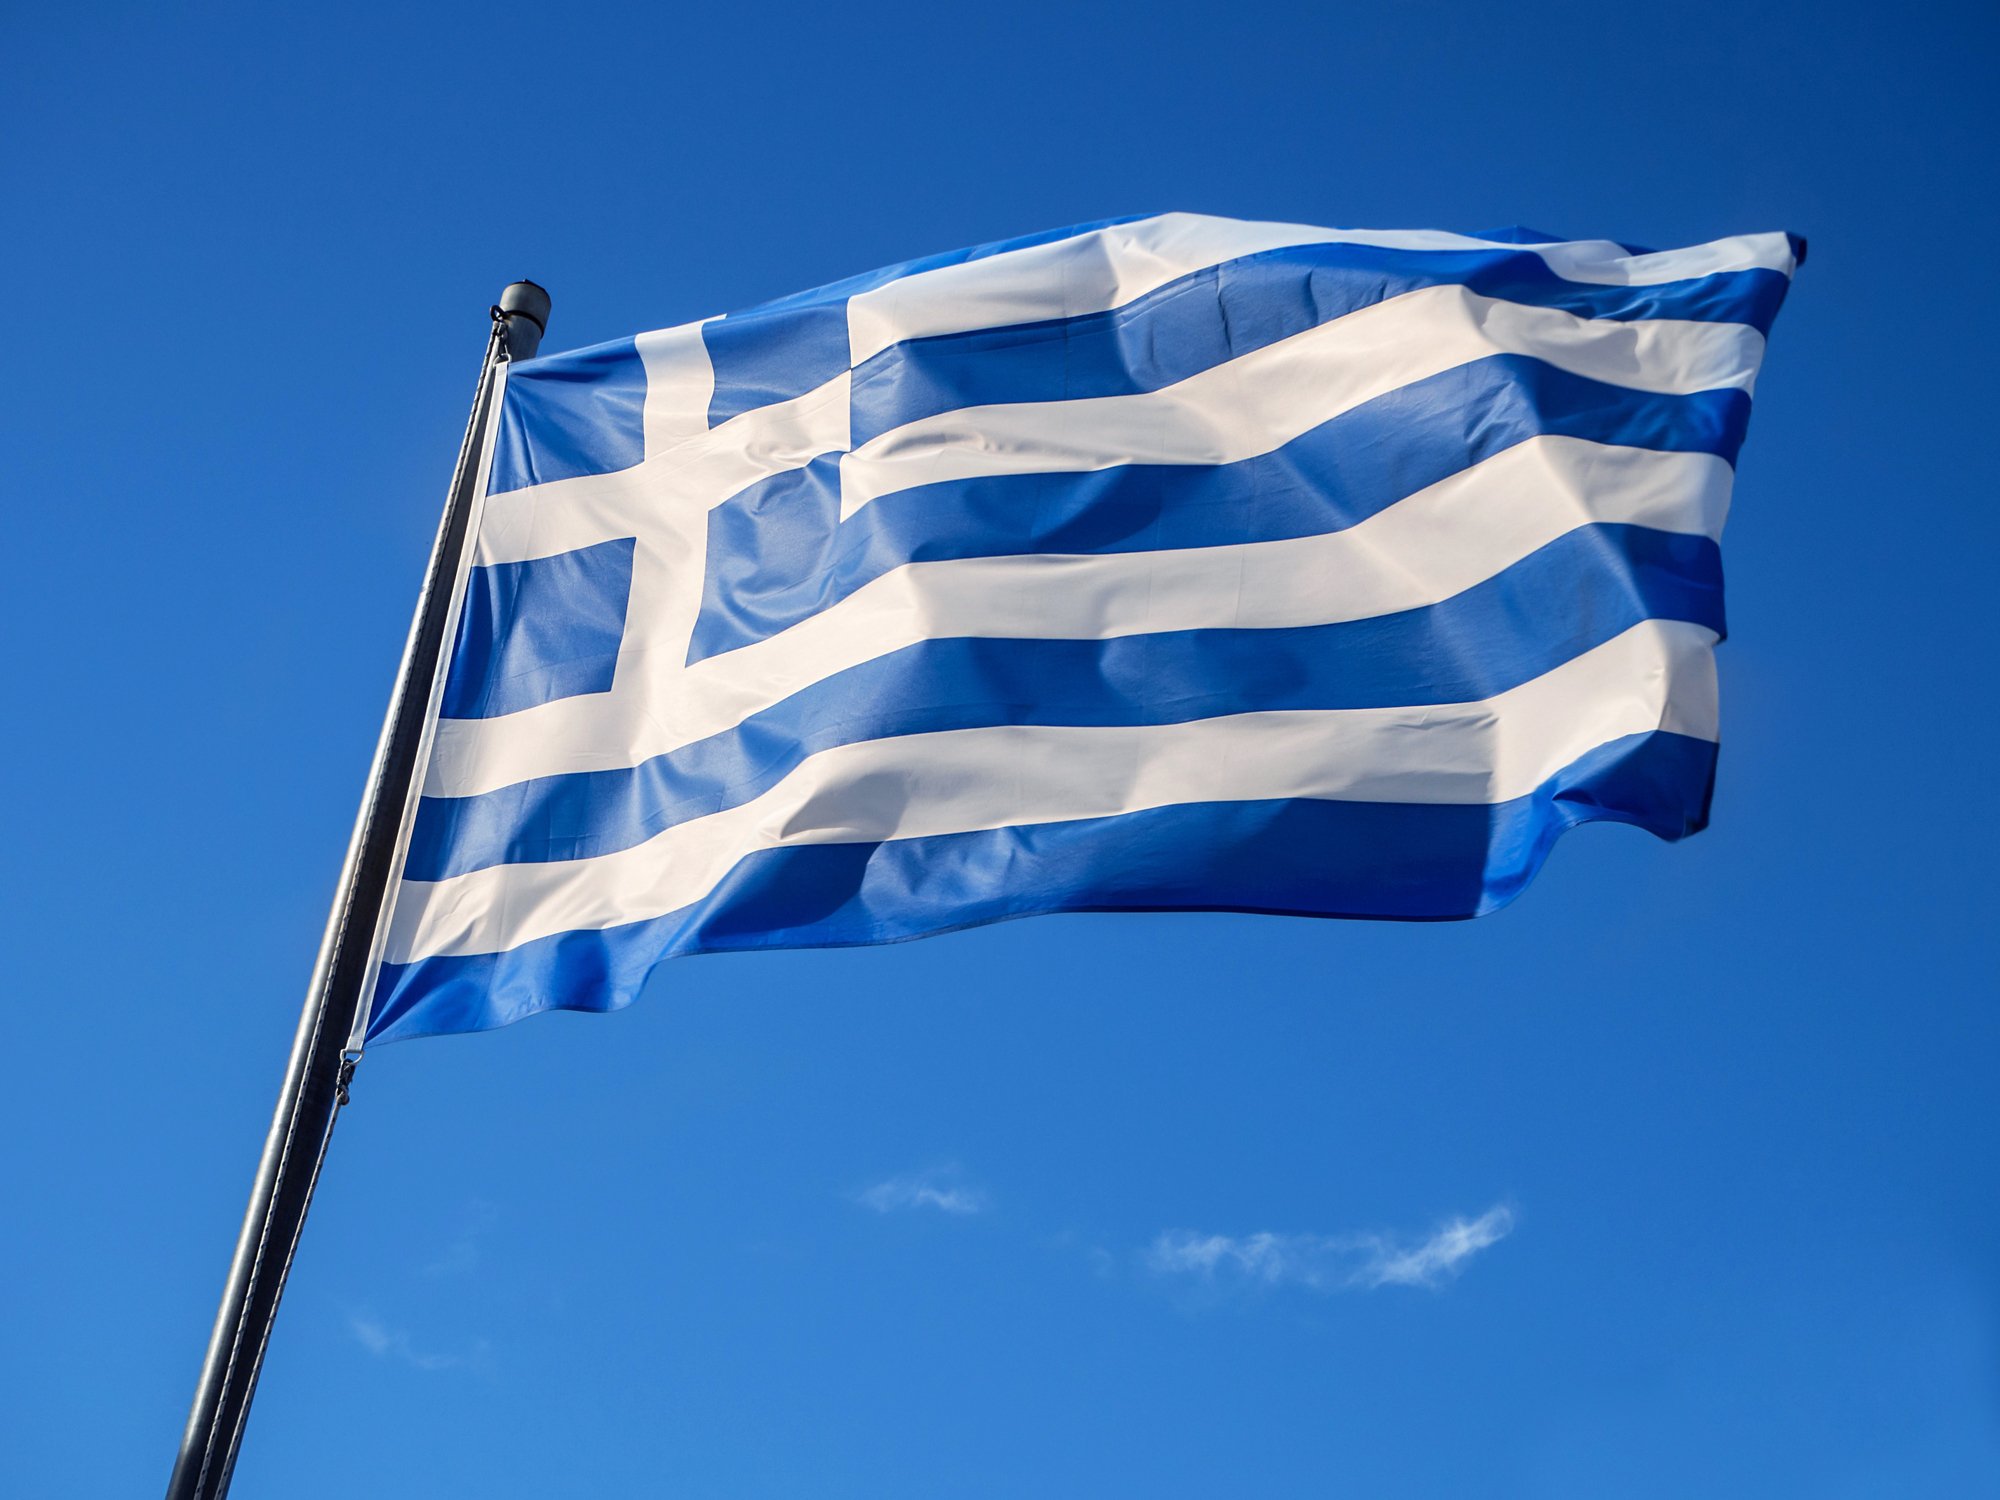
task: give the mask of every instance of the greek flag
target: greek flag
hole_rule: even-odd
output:
[[[1677,839],[1705,824],[1718,738],[1712,652],[1724,629],[1718,542],[1766,336],[1803,246],[1775,233],[1666,252],[1535,234],[1347,231],[1174,214],[1089,225],[912,262],[731,315],[515,365],[503,377],[449,662],[378,959],[370,1039],[483,1029],[549,1008],[606,1010],[628,1002],[665,958],[725,950],[887,942],[1038,912],[1199,909],[1399,919],[1468,918],[1511,900],[1568,826],[1609,819]]]

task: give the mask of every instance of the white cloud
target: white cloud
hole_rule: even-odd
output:
[[[880,1213],[927,1208],[954,1215],[972,1215],[985,1211],[988,1199],[982,1191],[959,1182],[955,1168],[935,1171],[899,1175],[875,1184],[855,1195],[855,1201]]]
[[[1080,1254],[1093,1273],[1100,1279],[1109,1279],[1116,1275],[1119,1268],[1119,1258],[1103,1246],[1075,1229],[1065,1229],[1050,1237],[1048,1244],[1066,1254]]]
[[[1514,1215],[1505,1205],[1497,1205],[1475,1220],[1454,1218],[1417,1245],[1402,1247],[1386,1241],[1376,1241],[1363,1271],[1367,1286],[1399,1285],[1432,1286],[1457,1275],[1464,1262],[1506,1236],[1513,1229]]]
[[[369,1314],[351,1314],[348,1319],[349,1332],[359,1345],[375,1358],[394,1360],[423,1371],[484,1368],[490,1354],[490,1344],[482,1339],[462,1353],[433,1352],[417,1349],[405,1330],[391,1326]]]
[[[481,1263],[481,1242],[498,1221],[498,1211],[492,1204],[475,1198],[467,1206],[458,1231],[435,1258],[423,1267],[423,1274],[432,1278],[469,1274],[478,1270]]]
[[[1322,1293],[1393,1285],[1435,1287],[1455,1277],[1471,1257],[1505,1237],[1514,1227],[1514,1214],[1505,1205],[1497,1205],[1475,1219],[1454,1218],[1415,1242],[1379,1232],[1326,1235],[1258,1233],[1245,1236],[1206,1235],[1184,1230],[1161,1233],[1144,1255],[1150,1269],[1164,1276],[1193,1276],[1209,1282],[1223,1278],[1270,1287],[1293,1285]]]

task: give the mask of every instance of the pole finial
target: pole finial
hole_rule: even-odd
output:
[[[503,290],[497,305],[497,312],[506,325],[508,358],[515,360],[533,359],[548,325],[552,304],[548,292],[535,282],[523,280],[511,284]]]

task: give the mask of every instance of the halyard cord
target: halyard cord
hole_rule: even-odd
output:
[[[413,789],[422,785],[427,774],[451,649],[459,625],[469,560],[477,540],[499,423],[490,420],[481,446],[470,455],[475,466],[472,498],[464,545],[453,577],[444,630],[444,643],[432,676],[411,783]],[[391,876],[385,885],[368,959],[363,970],[360,1001],[356,1005],[346,1051],[359,1059],[367,1040],[386,935],[392,923],[418,799],[410,796],[405,802],[391,858]],[[508,338],[511,329],[498,305],[491,310],[495,325],[489,344],[489,368],[481,408],[489,417],[498,410],[511,362]]]
[[[250,1300],[246,1295],[237,1320],[222,1384],[224,1390],[228,1389],[242,1351]],[[261,1226],[257,1254],[252,1266],[248,1285],[254,1286],[263,1267],[278,1195],[274,1189],[266,1208]],[[217,1423],[211,1421],[204,1445],[202,1466],[197,1479],[197,1491],[206,1493],[208,1473],[215,1453]],[[290,1159],[297,1128],[298,1112],[294,1109],[275,1180],[281,1182]],[[323,1135],[306,1194],[309,1202],[331,1136],[331,1116],[327,1130]],[[317,1009],[312,1038],[307,1055],[316,1047],[324,1022],[326,1007],[323,1001]],[[258,1359],[266,1345],[275,1315],[275,1304],[258,1343]],[[234,1449],[249,1409],[245,1401],[229,1448]],[[284,1257],[287,1271],[297,1243],[296,1234]],[[343,907],[342,922],[343,929],[352,904],[350,895]]]
[[[246,1296],[233,1333],[221,1388],[228,1390],[244,1349],[250,1299]],[[256,1286],[267,1258],[277,1202],[275,1190],[262,1218],[256,1256],[252,1264],[248,1285]],[[489,310],[494,327],[489,363],[498,363],[509,359],[506,317],[497,303]],[[336,1083],[336,1108],[349,1103],[349,1087],[360,1055],[359,1051],[343,1051]],[[336,1114],[330,1115],[319,1142],[304,1199],[309,1205],[327,1154]],[[218,1423],[211,1422],[203,1444],[202,1464],[195,1483],[198,1492],[205,1493],[215,1455]],[[294,1110],[274,1181],[282,1182],[293,1153],[299,1118]],[[275,1301],[256,1342],[252,1369],[259,1367],[275,1321]],[[279,1285],[288,1279],[290,1266],[303,1233],[304,1214],[285,1250]],[[339,924],[334,941],[335,951],[353,915],[354,895],[351,884],[343,899]],[[316,1048],[324,1028],[327,1007],[322,996],[315,1019],[307,1056]],[[250,1402],[244,1401],[226,1451],[233,1453],[239,1444]],[[374,788],[364,813],[365,822],[371,825],[380,809],[380,786]]]
[[[317,1180],[327,1155],[335,1116],[330,1115],[315,1157],[305,1196],[308,1206],[316,1191]],[[288,1277],[290,1267],[303,1233],[304,1217],[302,1213],[286,1250],[280,1272],[281,1282]],[[276,1307],[275,1301],[257,1342],[253,1370],[259,1368],[275,1321]],[[241,1405],[229,1448],[232,1455],[239,1449],[244,1424],[248,1417],[249,1403],[246,1399]],[[351,1077],[353,1062],[343,1056],[342,1078]],[[206,1479],[213,1442],[211,1437],[210,1449],[205,1451],[202,1478]],[[231,1368],[233,1369],[241,1339],[239,1319],[239,1335],[236,1345],[232,1347]],[[340,1104],[346,1102],[345,1087],[338,1096]],[[258,1266],[263,1262],[263,1248],[260,1243]],[[266,1239],[270,1235],[267,1214]],[[287,1157],[290,1151],[290,1143],[288,1139]]]

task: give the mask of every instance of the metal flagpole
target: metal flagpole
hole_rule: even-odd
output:
[[[297,1031],[167,1494],[169,1500],[220,1500],[227,1493],[262,1359],[338,1111],[345,1104],[358,1053],[348,1050],[351,1032],[367,1001],[363,987],[417,767],[433,683],[447,648],[446,634],[464,555],[500,365],[511,359],[533,358],[547,324],[551,299],[532,281],[508,285],[497,304],[472,411]]]

